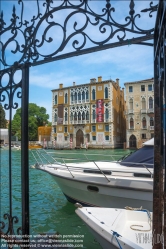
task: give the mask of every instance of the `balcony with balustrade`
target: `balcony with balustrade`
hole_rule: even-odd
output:
[[[133,109],[129,109],[128,112],[128,114],[134,114],[134,110]]]
[[[70,124],[85,124],[89,123],[89,120],[72,120],[71,119]]]
[[[145,109],[141,109],[141,114],[146,114],[147,112],[147,110]]]
[[[149,108],[148,111],[148,113],[154,113],[154,108]]]
[[[89,98],[87,99],[83,99],[77,100],[79,99],[75,100],[71,100],[71,105],[78,104],[82,104],[89,103]]]

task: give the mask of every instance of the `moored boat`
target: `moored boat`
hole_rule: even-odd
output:
[[[76,213],[85,223],[88,227],[90,231],[96,239],[99,242],[103,249],[123,249],[152,249],[153,238],[152,237],[152,213],[145,209],[132,210],[120,209],[106,208],[86,207],[82,207],[79,205],[77,205],[81,207],[76,209]]]
[[[152,211],[153,181],[153,141],[145,143],[143,147],[129,156],[119,161],[110,162],[108,161],[94,161],[75,163],[60,163],[57,161],[42,163],[46,157],[41,153],[40,159],[36,159],[39,154],[35,158],[37,162],[35,167],[50,174],[51,174],[61,189],[63,193],[69,201],[74,203],[78,202],[85,206],[97,206],[102,207],[123,208],[127,205],[128,206],[137,207],[142,205],[149,210]]]
[[[127,157],[123,158],[123,160],[111,162],[109,161],[90,161],[66,163],[65,162],[61,163],[55,160],[51,161],[51,159],[47,160],[47,163],[44,163],[47,153],[43,155],[43,152],[37,154],[35,158],[37,162],[35,167],[50,174],[57,183],[68,200],[69,201],[74,203],[78,202],[85,206],[93,206],[117,208],[124,208],[125,205],[137,207],[142,205],[149,210],[152,211],[153,181],[153,141],[145,143],[144,147]]]
[[[42,149],[44,147],[40,144],[29,144],[29,149]]]

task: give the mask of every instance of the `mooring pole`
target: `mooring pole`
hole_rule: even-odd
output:
[[[164,211],[163,204],[164,204],[163,197],[164,192],[163,189],[163,131],[163,117],[162,113],[163,107],[162,109],[163,103],[163,78],[164,80],[163,73],[163,55],[162,48],[164,44],[163,43],[164,26],[165,26],[163,19],[163,9],[164,1],[160,0],[159,3],[156,21],[154,36],[154,107],[155,119],[154,142],[154,172],[153,195],[153,229],[152,233],[153,239],[152,241],[153,245],[153,249],[162,249],[163,247],[163,216]]]

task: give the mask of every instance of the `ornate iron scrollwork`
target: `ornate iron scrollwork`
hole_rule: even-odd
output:
[[[15,244],[19,245],[23,244],[21,242],[21,237],[20,230],[21,232],[21,227],[18,227],[17,230],[17,234],[15,233],[14,228],[14,222],[15,224],[19,221],[17,216],[13,216],[13,217],[9,214],[5,213],[7,214],[4,214],[3,218],[9,222],[6,225],[4,221],[0,221],[0,238],[4,239],[8,245],[9,248],[12,248]]]
[[[14,102],[15,97],[16,97],[20,99],[22,98],[22,94],[21,92],[22,84],[21,86],[22,80],[19,81],[21,82],[15,83],[14,78],[15,73],[20,69],[16,62],[14,65],[14,66],[9,69],[0,71],[0,102],[6,102],[5,106],[4,104],[4,109],[6,110],[13,109],[17,109],[18,107],[18,103],[16,102]],[[3,84],[3,77],[5,76],[8,75],[8,79],[9,79],[7,83]]]
[[[33,66],[38,61],[44,60],[43,64],[48,60],[55,60],[62,57],[61,53],[70,42],[72,42],[72,49],[75,55],[81,54],[82,52],[86,53],[100,50],[104,46],[104,48],[125,45],[129,42],[126,38],[126,33],[128,32],[141,36],[133,38],[131,43],[142,43],[142,42],[153,38],[154,28],[148,30],[144,30],[138,27],[136,23],[136,20],[141,17],[140,14],[135,14],[135,8],[134,0],[130,0],[129,9],[129,14],[125,19],[126,24],[120,24],[114,20],[113,15],[115,8],[111,6],[110,0],[106,0],[105,6],[102,10],[102,14],[98,14],[91,9],[88,0],[76,1],[63,0],[58,6],[54,7],[54,2],[58,1],[46,0],[43,4],[42,14],[40,10],[39,0],[36,0],[37,12],[35,16],[33,16],[31,20],[23,20],[24,8],[24,4],[23,0],[18,0],[18,4],[21,5],[21,11],[20,18],[16,13],[16,9],[14,5],[10,26],[6,26],[3,15],[1,11],[0,20],[0,33],[1,39],[0,43],[1,47],[1,61],[4,66],[11,66],[7,61],[6,56],[5,58],[6,51],[11,42],[15,42],[15,49],[11,50],[12,53],[19,55],[18,63],[32,62]],[[62,32],[61,40],[58,44],[56,49],[47,55],[39,51],[45,43],[52,43],[57,38],[47,37],[52,28],[59,28]],[[101,41],[96,40],[86,31],[90,26],[93,27],[98,26],[98,35],[104,34],[107,36]],[[68,35],[68,26],[70,21],[78,14],[84,18],[84,23],[79,24],[76,20],[73,25],[72,30]],[[53,19],[60,11],[66,11],[66,15],[64,18],[63,24]],[[151,1],[150,8],[142,10],[143,12],[150,11],[149,17],[157,8],[157,6],[153,6]],[[39,30],[42,26],[44,22],[46,26],[40,38],[39,37]],[[11,35],[7,41],[3,41],[3,36],[10,31]],[[91,43],[94,46],[92,50],[86,49],[87,43]],[[112,38],[116,38],[116,42],[111,42]],[[21,35],[23,42],[18,41]],[[72,56],[74,55],[69,53],[68,56]],[[80,39],[77,39],[79,35]]]

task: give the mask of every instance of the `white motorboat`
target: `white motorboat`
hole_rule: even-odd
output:
[[[153,238],[152,235],[152,214],[147,210],[142,209],[138,210],[115,209],[111,208],[82,207],[76,209],[76,214],[83,220],[90,230],[93,235],[100,244],[103,249],[118,249],[116,248],[123,249],[152,249]]]
[[[12,143],[11,148],[11,150],[18,151],[16,150],[21,150],[21,146],[16,144],[14,146]],[[2,144],[1,149],[5,150],[9,150],[9,145],[3,145]]]
[[[37,162],[35,167],[50,174],[51,174],[68,200],[74,203],[78,202],[85,206],[97,206],[102,207],[123,208],[126,206],[138,207],[142,205],[149,210],[152,211],[153,183],[153,141],[148,141],[143,147],[124,159],[120,161],[109,162],[103,161],[94,161],[75,163],[59,163],[56,161],[44,163],[45,155],[44,156],[40,150],[39,154],[34,156]],[[40,159],[36,159],[38,155]]]

